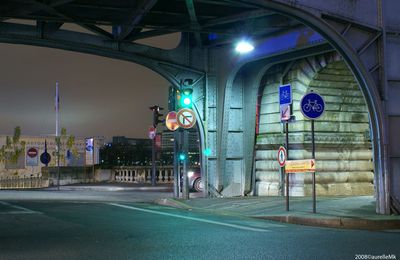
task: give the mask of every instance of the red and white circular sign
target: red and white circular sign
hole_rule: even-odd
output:
[[[185,108],[178,111],[177,116],[178,125],[183,128],[186,129],[192,128],[196,123],[196,116],[193,110]]]
[[[36,148],[32,147],[28,149],[27,154],[30,158],[34,158],[38,156],[38,150]]]
[[[286,163],[286,154],[287,156],[286,149],[284,147],[280,146],[278,150],[278,155],[277,153],[278,158],[278,162],[280,166],[280,167],[284,167]]]
[[[174,131],[178,129],[179,127],[179,125],[177,121],[177,113],[175,111],[171,111],[167,114],[166,118],[165,123],[166,121],[166,126],[169,130]]]

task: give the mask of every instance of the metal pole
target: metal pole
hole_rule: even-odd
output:
[[[58,175],[57,180],[57,189],[60,190],[60,140],[58,139],[57,144],[57,177]],[[56,137],[58,138],[59,138],[60,137]]]
[[[156,161],[156,143],[156,135],[152,140],[152,176],[151,174],[152,182],[152,186],[155,186],[156,184]]]
[[[313,172],[312,175],[313,195],[312,193],[313,199],[313,213],[316,213],[316,185],[315,176],[315,172]],[[312,144],[312,159],[315,159],[315,146],[314,129],[314,120],[311,120],[311,126]]]
[[[93,173],[92,177],[92,180],[94,180],[95,176],[95,140],[93,137],[93,141],[92,156],[92,163],[93,161],[92,168]],[[90,181],[90,178],[89,179]]]
[[[285,123],[285,130],[286,134],[285,138],[286,154],[286,160],[289,160],[289,124],[287,120]],[[289,173],[286,173],[286,211],[289,211]]]
[[[179,193],[180,179],[179,170],[178,151],[178,143],[179,133],[180,132],[176,131],[174,133],[174,151],[173,160],[174,184],[174,196],[175,198],[179,198]]]
[[[57,189],[60,190],[60,168],[59,170],[60,164],[60,141],[60,132],[59,125],[60,127],[59,108],[59,84],[57,80],[56,83],[55,103],[56,117],[56,131],[57,149]]]
[[[188,154],[188,130],[184,130],[183,133],[183,151],[186,157],[183,161],[183,174],[182,172],[183,178],[183,192],[182,197],[187,200],[189,199],[189,194],[188,175],[188,159],[189,161]]]

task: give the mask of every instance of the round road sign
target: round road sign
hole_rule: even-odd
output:
[[[169,130],[174,131],[178,129],[179,127],[179,125],[177,119],[177,113],[175,111],[171,111],[167,114],[166,118],[165,123],[166,121],[166,126]]]
[[[192,128],[195,125],[196,121],[196,117],[194,111],[190,109],[182,109],[178,111],[177,116],[178,125],[183,128],[186,129]]]
[[[279,167],[284,167],[286,163],[286,149],[284,147],[280,146],[278,150],[278,154],[277,156],[279,165],[281,166]]]
[[[325,108],[325,103],[323,98],[319,94],[312,92],[310,92],[303,96],[303,97],[300,103],[300,109],[303,115],[307,118],[313,120],[318,118],[321,117],[324,112]]]
[[[27,154],[30,158],[34,158],[37,157],[38,153],[38,150],[36,148],[32,147],[28,149]]]
[[[51,157],[49,153],[45,152],[41,154],[40,159],[40,160],[42,163],[47,165],[51,160]]]

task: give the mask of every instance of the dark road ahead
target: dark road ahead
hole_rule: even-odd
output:
[[[66,202],[57,201],[49,202],[17,202],[1,201],[0,206],[0,259],[355,259],[363,255],[379,256],[383,255],[400,258],[400,234],[396,232],[376,232],[305,227],[230,216],[216,216],[190,211],[138,203],[120,203],[106,202],[102,203]]]

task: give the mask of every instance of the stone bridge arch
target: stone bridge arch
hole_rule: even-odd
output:
[[[311,144],[310,121],[304,118],[300,111],[299,103],[303,95],[312,90],[320,94],[325,98],[326,106],[326,113],[315,122],[317,174],[317,195],[374,195],[373,177],[372,148],[369,132],[370,127],[368,110],[360,88],[352,73],[337,53],[330,53],[301,59],[289,65],[291,69],[287,69],[288,63],[275,65],[265,74],[263,83],[260,87],[259,112],[257,127],[255,168],[256,174],[256,182],[255,193],[259,195],[279,195],[281,189],[278,164],[276,160],[276,152],[279,146],[285,144],[283,129],[280,119],[278,97],[278,88],[280,84],[291,83],[293,90],[293,112],[297,122],[289,124],[290,159],[304,159],[311,158]],[[290,195],[308,196],[312,194],[312,183],[311,174],[299,174],[290,175]]]

